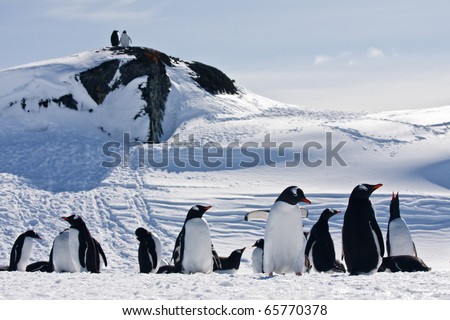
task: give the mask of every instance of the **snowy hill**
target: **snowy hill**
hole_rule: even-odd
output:
[[[32,227],[44,239],[35,245],[31,261],[47,260],[54,237],[68,225],[59,217],[71,214],[81,214],[95,238],[101,243],[110,262],[100,275],[32,274],[0,273],[5,284],[34,282],[48,288],[45,296],[2,291],[2,298],[53,298],[57,296],[69,299],[75,297],[58,284],[81,286],[93,281],[99,290],[76,298],[144,299],[148,298],[239,299],[305,298],[336,299],[332,294],[345,289],[349,298],[449,298],[448,276],[450,267],[450,106],[430,109],[374,113],[313,110],[278,102],[256,95],[237,85],[216,69],[208,67],[230,91],[210,87],[216,76],[211,76],[206,83],[198,80],[207,74],[204,65],[176,59],[150,49],[140,48],[138,52],[104,49],[0,71],[0,240],[0,265],[8,265],[11,246],[19,234]],[[331,207],[345,211],[350,191],[359,183],[384,183],[372,196],[382,231],[385,237],[392,191],[399,191],[401,214],[409,225],[419,255],[434,270],[427,275],[379,274],[372,276],[365,290],[358,290],[363,280],[340,275],[314,274],[299,278],[278,276],[271,280],[251,273],[251,245],[264,234],[264,222],[247,222],[242,218],[249,210],[269,208],[278,195],[286,186],[299,185],[312,202],[305,229],[313,225],[324,208]],[[158,234],[162,240],[164,258],[169,261],[173,246],[189,207],[204,202],[213,206],[205,217],[209,221],[214,244],[220,255],[227,255],[234,249],[247,246],[239,272],[235,276],[219,275],[138,275],[136,227],[144,226]],[[340,252],[342,215],[331,219],[330,227],[338,257]],[[106,73],[102,88],[94,92],[82,79],[88,71],[95,76]],[[132,60],[147,59],[150,69],[139,75],[133,68],[124,69]],[[422,277],[430,286],[421,289],[414,287],[416,277]],[[155,77],[169,81],[163,90],[159,85],[152,82]],[[412,297],[405,296],[402,292],[406,285],[416,290]],[[323,287],[315,293],[300,290],[318,284]],[[106,62],[114,71],[96,73]],[[159,92],[157,106],[149,92]],[[118,289],[112,293],[105,287],[113,283]],[[292,291],[280,289],[287,282],[291,283]],[[250,292],[238,291],[243,286],[255,289]],[[160,141],[149,145],[141,143],[149,140]],[[145,287],[137,288],[137,284],[148,281]]]

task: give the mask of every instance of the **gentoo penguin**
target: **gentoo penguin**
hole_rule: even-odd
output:
[[[388,225],[386,245],[387,247],[387,252],[388,256],[397,256],[404,255],[417,256],[415,245],[413,241],[409,230],[404,219],[400,217],[399,199],[399,195],[397,192],[396,196],[393,192],[392,199],[390,205],[390,217]]]
[[[66,217],[61,218],[70,224],[69,233],[69,249],[76,271],[76,272],[87,271],[93,273],[100,273],[100,268],[98,262],[99,261],[97,247],[85,223],[81,217],[77,215],[73,215]]]
[[[302,190],[295,186],[290,186],[283,191],[272,206],[268,215],[265,229],[264,240],[264,258],[263,256],[264,272],[272,276],[274,272],[280,274],[291,273],[293,272],[300,276],[303,272],[305,263],[304,250],[304,239],[302,217],[302,213],[297,204],[300,202],[311,203],[305,196]]]
[[[70,235],[69,227],[61,232],[55,237],[51,251],[50,256],[50,261],[52,264],[55,272],[78,272],[74,262],[73,262],[69,244],[69,233]]]
[[[333,216],[340,213],[340,211],[328,208],[322,212],[320,217],[310,230],[306,244],[305,250],[305,254],[309,259],[312,268],[316,271],[321,272],[336,271],[341,271],[341,268],[336,268],[336,261],[334,243],[329,230],[328,220]]]
[[[119,37],[118,30],[114,30],[111,35],[111,44],[113,47],[118,46],[119,46],[120,42]]]
[[[128,47],[132,41],[131,40],[131,39],[127,33],[126,30],[124,30],[121,35],[120,38],[120,45],[123,47]]]
[[[49,261],[40,261],[38,262],[37,262],[30,264],[26,267],[26,271],[29,272],[45,272],[50,273],[54,271],[53,266]]]
[[[221,263],[216,263],[216,260],[214,260],[213,271],[217,273],[223,273],[234,274],[239,269],[242,255],[245,250],[245,248],[240,248],[242,249],[237,249],[232,252],[228,257],[218,257],[218,261]]]
[[[384,253],[384,244],[382,234],[376,219],[374,208],[369,198],[374,191],[382,186],[382,184],[373,185],[367,184],[360,184],[354,188],[350,196],[343,223],[342,234],[343,253],[348,271],[353,275],[376,272],[381,264]]]
[[[31,230],[27,230],[27,231],[20,235],[16,240],[12,248],[10,258],[10,263],[7,271],[26,271],[26,268],[29,263],[29,261],[33,245],[33,239],[42,239],[35,231]]]
[[[166,265],[162,266],[158,269],[157,274],[167,274],[176,273],[180,273],[180,271],[178,271],[174,265]]]
[[[188,274],[199,272],[204,273],[210,273],[213,269],[213,262],[212,245],[209,226],[203,215],[211,206],[196,205],[191,208],[188,213],[181,231],[177,237],[172,257],[176,268],[176,271]]]
[[[420,258],[413,256],[404,255],[395,256],[387,257],[383,258],[383,261],[381,265],[378,270],[378,272],[390,271],[391,272],[412,272],[425,271],[429,271],[432,269],[426,265]]]
[[[252,253],[252,265],[254,273],[264,273],[263,263],[264,247],[264,238],[263,240],[262,238],[257,240],[253,246],[255,248]]]
[[[156,273],[160,267],[161,263],[161,244],[160,240],[157,235],[141,227],[136,229],[135,234],[139,242],[138,254],[138,258],[140,270],[140,273]]]

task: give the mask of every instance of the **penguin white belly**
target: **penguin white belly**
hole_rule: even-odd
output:
[[[202,218],[195,218],[186,222],[185,229],[184,249],[182,265],[184,273],[194,273],[198,272],[207,273],[211,273],[213,269],[212,246],[209,227],[206,221]]]
[[[73,262],[69,243],[70,233],[69,231],[65,231],[57,236],[54,241],[53,248],[53,263],[55,272],[78,272]]]
[[[72,262],[74,267],[75,272],[87,271],[86,270],[86,268],[83,268],[80,262],[79,253],[79,246],[80,248],[79,239],[79,231],[73,228],[70,228],[69,235],[69,251],[72,258]]]
[[[275,272],[280,274],[296,272],[303,272],[304,266],[304,238],[301,211],[297,205],[291,205],[280,201],[273,205],[268,218],[265,230],[264,243],[264,271],[267,273]]]
[[[263,250],[260,248],[255,248],[252,253],[252,265],[254,273],[263,273]]]
[[[405,221],[401,218],[393,219],[389,224],[389,236],[390,252],[390,256],[407,255],[416,256],[414,245],[410,232],[407,226]]]
[[[33,239],[29,237],[25,237],[23,245],[20,259],[17,264],[17,271],[26,271],[26,268],[29,263],[30,258],[33,245]]]

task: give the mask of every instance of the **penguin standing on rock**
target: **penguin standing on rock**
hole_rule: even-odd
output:
[[[69,233],[69,250],[76,272],[87,271],[93,273],[100,273],[99,259],[97,256],[99,253],[96,244],[89,231],[85,223],[81,217],[77,215],[73,215],[66,217],[61,218],[70,224]]]
[[[274,272],[279,274],[292,273],[299,275],[303,273],[305,264],[304,247],[304,238],[302,217],[302,213],[297,204],[300,202],[311,203],[305,196],[302,190],[295,186],[290,186],[283,191],[272,206],[268,215],[265,228],[264,241],[264,255],[263,260],[264,272],[272,276]]]
[[[219,273],[225,273],[232,274],[236,273],[240,266],[241,259],[242,255],[245,250],[245,248],[241,248],[243,249],[237,249],[232,252],[228,257],[222,257],[218,256],[217,259],[214,259],[213,271]]]
[[[334,271],[345,272],[346,269],[342,270],[342,266],[336,263],[334,243],[331,236],[328,223],[329,219],[335,215],[340,213],[340,211],[328,208],[323,211],[318,221],[314,224],[309,233],[307,243],[306,242],[305,254],[309,259],[315,271],[321,272]]]
[[[207,222],[203,217],[204,214],[211,206],[196,205],[191,208],[188,213],[181,231],[176,240],[172,258],[174,261],[175,268],[174,272],[181,272],[187,274],[200,272],[201,273],[211,273],[213,270],[213,249],[211,239],[210,230]]]
[[[127,33],[127,32],[128,31],[124,30],[121,35],[120,38],[120,45],[123,47],[128,47],[132,41],[131,40],[131,39]]]
[[[141,227],[135,230],[135,234],[139,242],[138,257],[139,264],[140,268],[140,273],[155,273],[159,270],[161,263],[161,243],[159,237],[155,234]]]
[[[384,253],[384,244],[382,234],[376,219],[374,208],[369,198],[373,192],[382,186],[382,184],[373,185],[367,184],[360,184],[354,188],[350,196],[348,205],[345,213],[342,231],[343,254],[347,268],[351,275],[366,274],[376,272],[381,264]]]
[[[111,39],[111,45],[114,47],[119,46],[120,42],[118,31],[119,30],[114,30],[111,35],[110,41]]]
[[[33,239],[37,239],[41,240],[42,239],[34,230],[28,230],[22,234],[18,237],[13,245],[11,252],[10,258],[10,262],[9,266],[7,270],[10,271],[26,271],[27,266],[28,266],[31,253],[33,246]]]
[[[258,239],[253,246],[255,248],[252,253],[252,265],[254,273],[264,273],[263,263],[264,247],[264,239]]]
[[[390,205],[390,217],[388,225],[386,245],[387,247],[387,252],[388,256],[398,256],[402,255],[417,256],[415,245],[413,241],[408,227],[404,219],[400,217],[399,196],[398,192],[396,195],[393,192],[392,199]]]

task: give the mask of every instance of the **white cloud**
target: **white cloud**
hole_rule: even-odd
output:
[[[367,57],[372,59],[376,59],[385,58],[385,55],[383,51],[379,49],[374,47],[371,47],[367,49]]]
[[[320,55],[316,55],[314,61],[314,65],[318,65],[326,63],[330,61],[331,59],[332,61],[332,57],[330,56]]]

